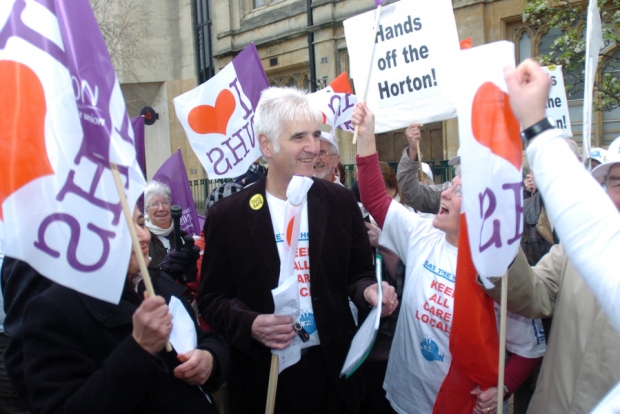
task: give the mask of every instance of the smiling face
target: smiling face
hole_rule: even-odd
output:
[[[136,206],[133,213],[133,223],[140,246],[142,254],[145,260],[146,265],[148,265],[149,261],[148,251],[151,235],[147,228],[145,226],[145,218]],[[140,270],[138,260],[133,250],[133,245],[129,263],[127,274],[130,279],[134,277]]]
[[[327,180],[333,183],[334,171],[340,160],[339,155],[334,153],[332,146],[328,141],[320,140],[320,151],[314,162],[314,177]]]
[[[460,175],[457,175],[452,181],[452,187],[443,191],[441,195],[439,211],[435,217],[433,223],[434,227],[445,232],[446,234],[447,241],[454,246],[458,246],[458,241],[460,229],[460,219],[462,198],[461,194],[462,188],[462,184]]]
[[[300,175],[308,177],[312,177],[314,170],[314,160],[319,151],[319,141],[320,131],[316,122],[302,121],[304,122],[285,122],[280,130],[281,132],[278,138],[279,147],[278,151],[274,150],[274,145],[265,134],[260,134],[259,139],[262,153],[269,161],[267,181],[267,190],[274,196],[285,199],[286,189],[293,175]]]
[[[172,220],[170,210],[171,204],[171,200],[163,196],[156,195],[151,198],[147,207],[147,211],[150,221],[158,227],[165,229],[169,228],[172,224]]]

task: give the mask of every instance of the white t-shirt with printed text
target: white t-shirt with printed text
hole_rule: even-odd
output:
[[[400,413],[431,413],[438,393],[451,364],[451,355],[449,349],[449,337],[453,316],[457,255],[458,249],[447,242],[444,232],[433,227],[432,220],[423,219],[394,200],[390,205],[378,243],[393,251],[406,261],[406,274],[400,312],[388,362],[384,385],[387,397],[396,411]],[[531,320],[510,314],[507,321],[507,349],[524,357],[531,358],[542,356],[546,348],[539,320]]]
[[[309,236],[308,213],[308,204],[306,200],[302,207],[299,238],[294,266],[294,271],[298,281],[299,290],[300,310],[299,322],[310,336],[310,339],[304,343],[300,341],[301,348],[306,348],[320,344],[320,341],[313,310],[311,296],[311,287],[309,255]],[[281,262],[283,257],[284,251],[285,236],[283,230],[285,226],[285,221],[286,201],[277,198],[266,192],[266,198],[270,213],[274,229],[275,239]]]

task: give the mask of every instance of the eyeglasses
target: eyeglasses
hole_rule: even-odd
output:
[[[166,208],[170,207],[170,203],[168,202],[153,202],[149,204],[149,208],[157,209],[160,205],[164,208]]]
[[[449,189],[450,189],[453,196],[457,197],[461,197],[462,195],[462,186],[461,184],[454,186],[452,182],[453,181],[450,181],[446,183],[446,190]]]
[[[325,151],[320,151],[318,154],[318,156],[320,159],[324,159],[328,157],[328,156],[337,155],[333,153],[329,153]]]

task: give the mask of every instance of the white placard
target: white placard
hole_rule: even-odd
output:
[[[436,0],[431,2],[420,0],[410,0],[398,2],[382,8],[376,35],[373,40],[375,15],[375,10],[344,20],[345,33],[350,59],[351,74],[356,88],[356,95],[361,99],[368,78],[367,103],[376,116],[375,132],[379,133],[407,126],[413,122],[432,122],[456,117],[456,112],[445,87],[447,72],[445,68],[460,49],[451,0]],[[370,78],[367,77],[370,62]]]
[[[561,64],[556,66],[542,67],[542,69],[551,77],[551,87],[546,107],[546,115],[552,117],[556,122],[556,127],[563,131],[564,136],[571,137],[573,136],[569,112],[568,101],[566,93]]]

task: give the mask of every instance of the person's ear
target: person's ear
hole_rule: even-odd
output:
[[[270,158],[272,157],[273,149],[273,145],[269,139],[265,134],[262,133],[258,135],[259,145],[262,153],[266,158]]]

